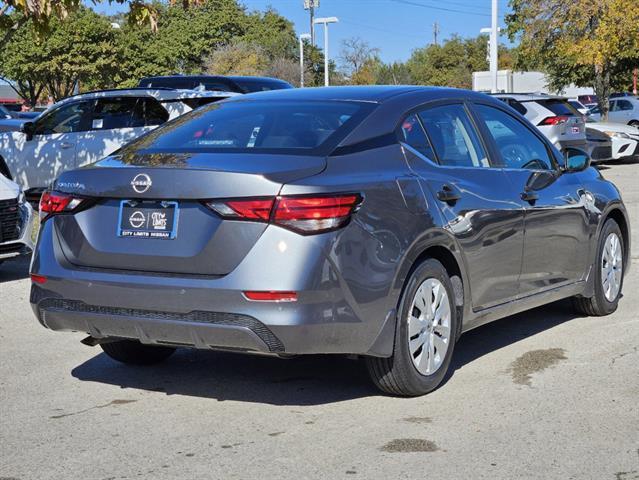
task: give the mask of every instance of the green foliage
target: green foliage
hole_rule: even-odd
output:
[[[3,54],[3,60],[0,64],[0,74],[5,78],[16,79],[16,87],[21,95],[33,104],[45,90],[57,100],[70,95],[77,81],[86,89],[102,88],[111,85],[118,65],[118,57],[116,49],[116,34],[107,19],[86,8],[79,8],[64,21],[53,17],[49,23],[50,33],[44,37],[40,36],[37,26],[30,20],[20,28],[5,46]]]
[[[626,0],[582,0],[578,2],[571,0],[511,0],[512,13],[506,17],[509,37],[514,41],[520,41],[516,57],[517,66],[523,69],[531,67],[545,71],[550,79],[551,86],[559,90],[571,83],[581,86],[593,87],[598,96],[599,105],[605,118],[608,110],[608,98],[612,89],[620,87],[630,80],[632,68],[639,64],[639,2]]]
[[[488,70],[488,63],[486,59],[487,45],[487,37],[483,35],[468,39],[463,39],[455,35],[440,45],[431,45],[427,47],[415,50],[407,63],[408,70],[414,83],[424,85],[445,86],[468,89],[472,87],[472,72]],[[510,62],[510,58],[507,54],[507,50],[502,48],[500,57],[500,68],[506,68]]]

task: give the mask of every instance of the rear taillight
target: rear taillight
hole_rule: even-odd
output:
[[[358,194],[340,194],[334,195],[300,196],[283,196],[279,197],[224,200],[206,202],[207,206],[224,218],[230,219],[268,222],[305,234],[312,234],[326,232],[346,225],[361,203],[363,198]]]
[[[53,191],[45,191],[41,197],[39,206],[40,218],[43,221],[53,215],[64,213],[68,213],[77,210],[80,206],[84,204],[86,200],[69,194]]]
[[[542,126],[556,125],[568,122],[570,118],[569,116],[559,115],[560,116],[556,116],[548,117],[544,119],[537,125]]]

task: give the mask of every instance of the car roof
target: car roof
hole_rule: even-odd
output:
[[[549,100],[567,100],[567,97],[558,95],[554,95],[539,93],[499,93],[495,94],[490,94],[497,98],[508,98],[516,100],[522,102],[528,101]]]
[[[220,97],[225,98],[235,96],[240,94],[234,92],[222,91],[211,91],[182,89],[160,88],[130,88],[126,89],[117,89],[103,90],[88,92],[72,96],[62,100],[63,103],[72,100],[79,100],[101,98],[135,96],[150,96],[160,101],[181,100],[179,99]]]
[[[465,90],[441,87],[431,87],[407,85],[403,86],[379,86],[343,86],[312,88],[298,88],[266,91],[247,94],[240,97],[236,97],[226,101],[255,101],[259,100],[270,101],[343,101],[378,103],[383,103],[398,96],[412,93],[427,97],[430,92],[433,97],[446,96],[447,92],[454,97],[482,95],[476,92]]]

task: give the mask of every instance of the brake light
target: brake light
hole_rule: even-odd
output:
[[[76,210],[85,200],[66,193],[51,191],[45,191],[42,195],[39,203],[40,217],[42,221],[53,215],[70,212]]]
[[[283,302],[293,302],[297,301],[297,293],[288,291],[244,291],[244,296],[248,299],[252,301],[260,301]]]
[[[31,280],[33,283],[42,284],[46,283],[47,279],[47,277],[43,275],[30,273],[30,276]]]
[[[556,125],[568,122],[570,118],[569,116],[561,115],[557,116],[548,117],[541,121],[538,125],[541,126]]]
[[[239,220],[248,220],[274,224],[305,234],[312,234],[326,232],[346,225],[353,214],[361,204],[362,198],[359,194],[341,194],[337,195],[291,196],[210,201],[205,204],[224,218]]]

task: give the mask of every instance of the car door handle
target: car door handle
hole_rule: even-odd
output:
[[[437,198],[441,201],[449,204],[453,204],[457,202],[461,197],[461,196],[451,185],[445,184],[441,188],[437,193]]]
[[[532,191],[525,191],[521,193],[521,199],[528,202],[532,205],[533,204],[539,199],[539,195],[536,193]]]
[[[64,149],[68,149],[73,147],[75,145],[72,143],[64,142],[60,144],[60,148]]]

